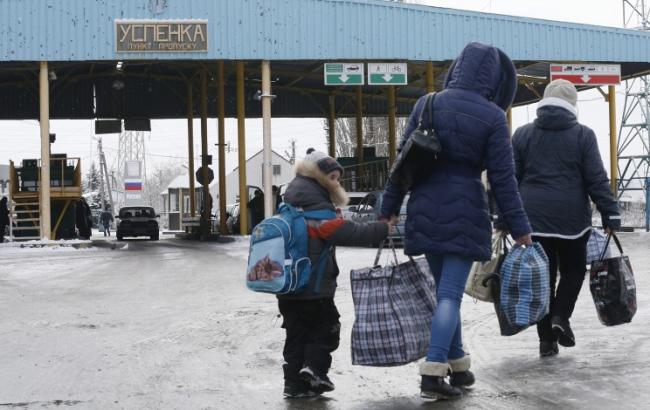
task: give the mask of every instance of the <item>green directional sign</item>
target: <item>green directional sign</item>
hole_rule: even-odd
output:
[[[324,69],[324,79],[325,85],[339,86],[346,85],[364,85],[364,63],[326,63]]]
[[[407,63],[384,63],[380,62],[378,63],[368,63],[368,76],[369,74],[368,83],[370,85],[404,85],[408,84],[407,71]]]

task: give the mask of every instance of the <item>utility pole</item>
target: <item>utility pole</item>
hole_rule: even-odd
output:
[[[111,174],[109,173],[107,168],[105,156],[102,145],[102,141],[101,136],[98,140],[98,149],[100,168],[100,182],[101,208],[103,212],[105,209],[105,197],[107,191],[110,205],[111,211],[113,214],[115,210],[112,194]]]
[[[100,136],[98,139],[98,148],[99,162],[100,184],[99,188],[100,192],[100,202],[102,213],[105,209],[105,190],[104,183],[105,179],[104,178],[104,168],[102,162],[103,161],[102,156],[102,139]]]

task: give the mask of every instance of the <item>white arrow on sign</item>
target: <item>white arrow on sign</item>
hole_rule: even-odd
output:
[[[388,74],[384,74],[382,78],[387,82],[390,82],[392,78],[392,75],[387,73]]]
[[[583,74],[583,76],[581,77],[584,83],[588,83],[590,81],[591,77],[587,74]]]
[[[339,75],[340,80],[345,83],[350,78],[346,75],[348,74],[344,74],[340,76]]]

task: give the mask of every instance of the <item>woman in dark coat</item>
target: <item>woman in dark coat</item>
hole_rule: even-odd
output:
[[[620,228],[620,216],[617,202],[609,187],[609,181],[598,148],[595,132],[577,121],[577,92],[573,84],[565,80],[555,80],[546,87],[543,98],[539,104],[535,121],[517,129],[513,137],[513,144],[517,176],[523,201],[532,226],[535,241],[541,243],[549,259],[551,289],[550,312],[537,326],[540,343],[540,356],[552,356],[558,353],[558,344],[567,347],[575,346],[575,338],[569,322],[584,279],[587,255],[586,248],[592,225],[591,199],[595,202],[602,217],[603,225],[609,232]],[[556,291],[557,267],[560,271],[560,280]]]
[[[490,260],[492,227],[490,222],[486,195],[480,173],[487,168],[489,181],[502,214],[518,244],[531,244],[531,230],[518,192],[508,126],[505,113],[513,101],[516,90],[516,72],[513,64],[506,54],[497,48],[477,43],[469,43],[451,66],[445,82],[445,90],[436,94],[432,104],[432,120],[425,117],[426,125],[436,130],[442,149],[431,172],[417,177],[410,189],[406,224],[405,253],[409,255],[426,254],[437,285],[438,306],[433,316],[430,345],[426,360],[420,367],[422,396],[429,398],[445,398],[461,396],[463,387],[473,384],[475,376],[469,371],[470,360],[463,349],[461,335],[460,305],[471,264],[476,260]],[[385,218],[398,215],[406,190],[390,182],[386,187],[381,212]],[[402,146],[416,126],[427,97],[422,97],[416,103],[403,137]],[[444,380],[450,368],[451,372],[449,384]]]

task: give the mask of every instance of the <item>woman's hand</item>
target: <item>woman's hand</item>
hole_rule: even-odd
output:
[[[382,222],[386,223],[388,226],[389,235],[394,235],[396,232],[396,224],[397,224],[399,220],[398,216],[392,215],[389,219],[385,217],[381,217],[379,220]]]
[[[527,246],[532,245],[532,238],[531,234],[526,234],[528,235],[525,235],[515,239],[515,241],[516,245],[521,246],[525,245]]]

